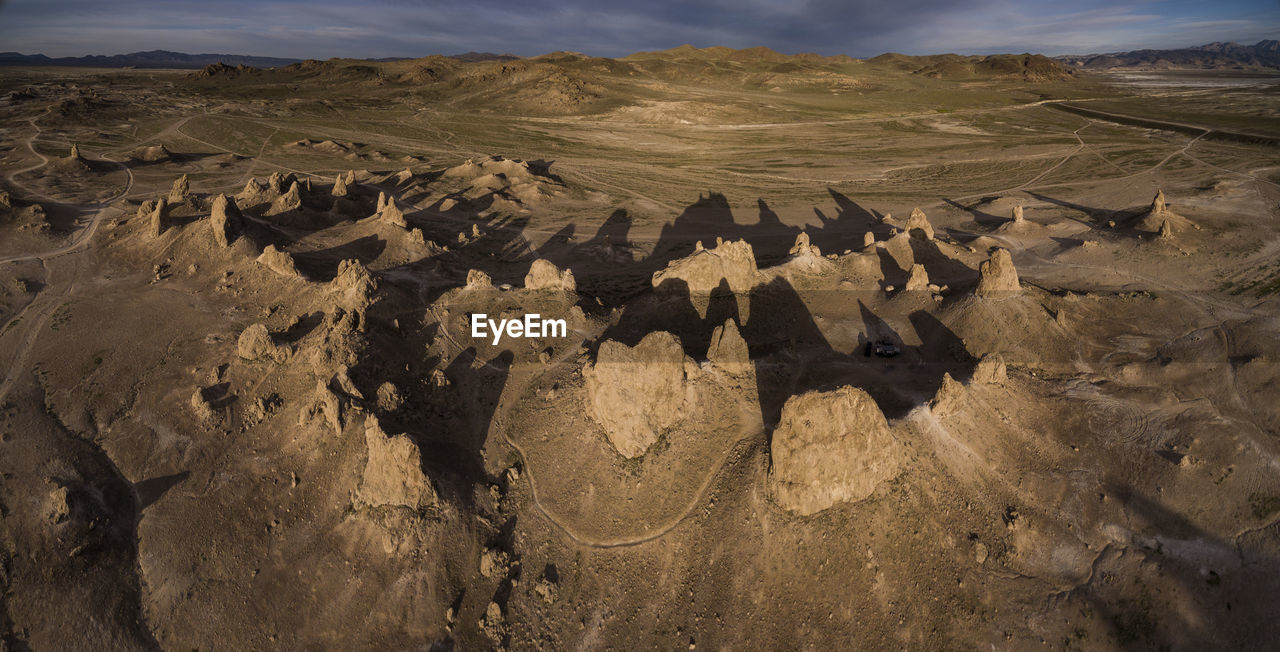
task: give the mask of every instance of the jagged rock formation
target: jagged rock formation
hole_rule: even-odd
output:
[[[467,274],[466,283],[464,290],[490,290],[494,288],[491,277],[486,273],[481,270],[475,269],[470,269]]]
[[[525,288],[529,290],[555,290],[572,292],[576,291],[576,283],[572,271],[568,269],[561,271],[552,263],[544,259],[537,259],[532,264],[524,280]]]
[[[913,264],[905,285],[905,290],[909,292],[928,290],[929,286],[929,279],[926,271],[923,265],[919,264]]]
[[[708,294],[720,286],[721,281],[726,281],[732,291],[739,294],[749,292],[756,282],[757,268],[751,245],[744,240],[725,242],[719,241],[714,249],[699,249],[689,256],[669,262],[665,269],[655,272],[651,281],[655,288],[670,279],[682,280],[687,284],[690,294]]]
[[[335,197],[345,197],[350,193],[345,179],[345,175],[338,174],[331,190],[331,195]]]
[[[369,415],[365,421],[365,440],[367,451],[367,459],[356,494],[357,503],[371,507],[387,506],[404,507],[417,511],[434,506],[437,501],[437,495],[431,483],[422,470],[420,452],[416,444],[405,434],[389,435],[385,433],[376,417]]]
[[[640,456],[665,432],[683,420],[695,406],[696,400],[686,376],[687,359],[679,339],[670,333],[661,331],[648,334],[634,348],[612,340],[606,341],[600,345],[595,362],[583,370],[588,400],[588,413],[602,426],[609,441],[620,454],[628,458]]]
[[[906,232],[914,236],[930,239],[934,238],[934,229],[923,211],[918,207],[913,209],[909,216],[905,226]]]
[[[340,261],[337,274],[329,285],[329,289],[337,298],[337,305],[348,311],[361,311],[367,308],[372,302],[373,295],[377,288],[377,282],[370,274],[365,266],[355,259]]]
[[[1165,219],[1166,220],[1162,220],[1159,232],[1159,237],[1164,238],[1171,238],[1173,235],[1173,230],[1169,220]]]
[[[267,245],[264,249],[261,255],[257,258],[257,262],[280,275],[293,278],[302,278],[301,274],[296,267],[293,257],[287,252],[279,250],[273,245]]]
[[[740,333],[735,320],[727,319],[724,324],[715,328],[711,337],[711,341],[707,354],[707,359],[714,364],[732,374],[744,374],[753,371],[747,343]]]
[[[302,205],[301,190],[298,181],[294,179],[285,193],[274,199],[271,205],[264,214],[268,216],[272,216],[299,209]]]
[[[980,281],[974,293],[980,297],[1004,297],[1019,293],[1021,289],[1017,273],[1010,254],[1006,249],[997,248],[991,255],[988,261],[983,262],[980,267]]]
[[[772,465],[770,478],[775,497],[782,507],[803,515],[819,512],[841,502],[862,500],[871,495],[879,484],[893,478],[898,471],[898,459],[894,449],[896,445],[884,415],[871,397],[863,390],[848,385],[830,392],[810,392],[790,398],[783,407],[778,425],[774,431],[771,446]]]
[[[173,183],[167,198],[169,204],[180,204],[186,201],[190,193],[188,175],[184,174],[177,179]]]
[[[1168,210],[1165,195],[1162,190],[1158,190],[1150,205],[1149,212],[1152,214],[1160,214],[1164,213]]]
[[[291,352],[289,347],[275,344],[266,326],[260,323],[255,323],[244,330],[238,339],[237,346],[237,355],[241,358],[249,361],[270,360],[278,363],[282,363],[287,360]]]
[[[77,144],[73,143],[70,149],[68,158],[72,160],[78,161],[82,161],[84,160],[80,152]]]
[[[821,250],[816,246],[811,244],[807,232],[801,232],[796,238],[794,245],[789,251],[789,255],[796,257],[804,256],[821,257]]]
[[[163,233],[167,225],[166,221],[168,209],[167,201],[165,197],[161,197],[154,203],[153,208],[150,214],[150,233],[153,237],[157,237]]]
[[[243,231],[245,220],[234,200],[224,194],[218,194],[213,201],[210,220],[210,226],[215,240],[220,247],[228,247]]]
[[[1017,203],[1012,210],[1012,220],[1014,224],[1021,224],[1025,222],[1023,205]]]
[[[383,194],[380,194],[379,200],[382,205],[377,214],[377,218],[382,222],[400,228],[408,228],[408,224],[404,214],[398,207],[394,197],[387,197]]]
[[[864,235],[863,240],[863,244],[864,248],[874,246],[876,241],[874,235],[871,231],[867,231]]]

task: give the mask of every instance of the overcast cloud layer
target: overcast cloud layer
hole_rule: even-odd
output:
[[[303,58],[419,56],[477,51],[531,55],[569,49],[599,56],[617,56],[680,45],[747,47],[764,45],[786,53],[809,52],[864,57],[890,51],[908,54],[1026,52],[1061,54],[1180,47],[1227,40],[1250,43],[1280,35],[1280,3],[1275,0],[1196,1],[1180,0],[1019,0],[686,0],[623,1],[617,0],[504,0],[429,2],[411,0],[209,1],[173,0],[0,0],[0,50],[63,56],[125,53],[151,49]]]

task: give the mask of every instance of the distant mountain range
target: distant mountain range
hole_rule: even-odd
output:
[[[1263,40],[1251,46],[1232,42],[1216,42],[1189,48],[1158,50],[1147,49],[1116,53],[1060,56],[1055,58],[1070,66],[1090,70],[1129,69],[1134,70],[1172,70],[1185,69],[1218,70],[1280,69],[1280,40]]]
[[[224,54],[191,54],[161,50],[117,55],[92,55],[77,57],[60,57],[54,58],[39,54],[28,55],[15,52],[0,52],[0,66],[58,66],[119,68],[123,67],[177,69],[200,69],[210,65],[221,63],[231,66],[244,66],[256,68],[274,68],[302,62],[300,59]],[[478,52],[469,52],[449,57],[468,62],[519,59],[515,55]],[[383,58],[376,61],[398,61],[406,58]]]
[[[1203,69],[1222,70],[1280,69],[1280,40],[1264,40],[1252,45],[1216,42],[1195,47],[1161,50],[1148,49],[1113,53],[1057,56],[1055,60],[1070,67],[1087,70],[1105,70],[1116,69],[1149,70]],[[27,55],[15,52],[0,53],[0,66],[72,66],[77,67],[198,69],[220,63],[233,67],[274,68],[301,63],[301,59],[223,54],[191,54],[161,50],[125,54],[53,58],[40,54]],[[847,57],[821,57],[817,55],[783,55],[764,48],[733,50],[726,48],[697,48],[682,46],[665,51],[636,53],[625,59],[640,59],[656,57],[708,57],[731,56],[750,59],[852,61]],[[464,62],[507,61],[521,59],[514,55],[483,52],[467,52],[446,57]],[[407,57],[387,57],[370,61],[388,62],[405,61]],[[900,55],[882,55],[872,61]],[[938,55],[957,59],[955,55]]]

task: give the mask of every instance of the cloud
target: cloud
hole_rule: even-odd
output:
[[[376,0],[359,4],[348,0],[226,0],[216,3],[187,0],[11,0],[0,5],[0,41],[2,49],[58,55],[111,54],[150,48],[314,58],[408,56],[481,50],[529,55],[567,49],[608,56],[681,45],[769,46],[781,51],[869,56],[890,50],[907,53],[1036,51],[1048,54],[1191,45],[1214,40],[1256,40],[1280,31],[1280,10],[1273,2],[1250,0],[1203,3],[1180,0],[1085,0],[1067,4],[1051,0],[972,0],[963,4],[948,0],[655,0],[645,3],[616,0],[488,0],[464,1]]]

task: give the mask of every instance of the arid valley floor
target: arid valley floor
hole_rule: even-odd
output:
[[[1280,627],[1280,77],[1221,73],[1076,73],[1042,57],[843,59],[743,50],[681,48],[611,60],[564,53],[507,61],[308,62],[270,71],[216,66],[200,71],[0,68],[0,649],[956,649],[1269,648]],[[471,314],[564,318],[568,337],[491,340],[471,336]],[[884,343],[898,356],[867,355]]]

